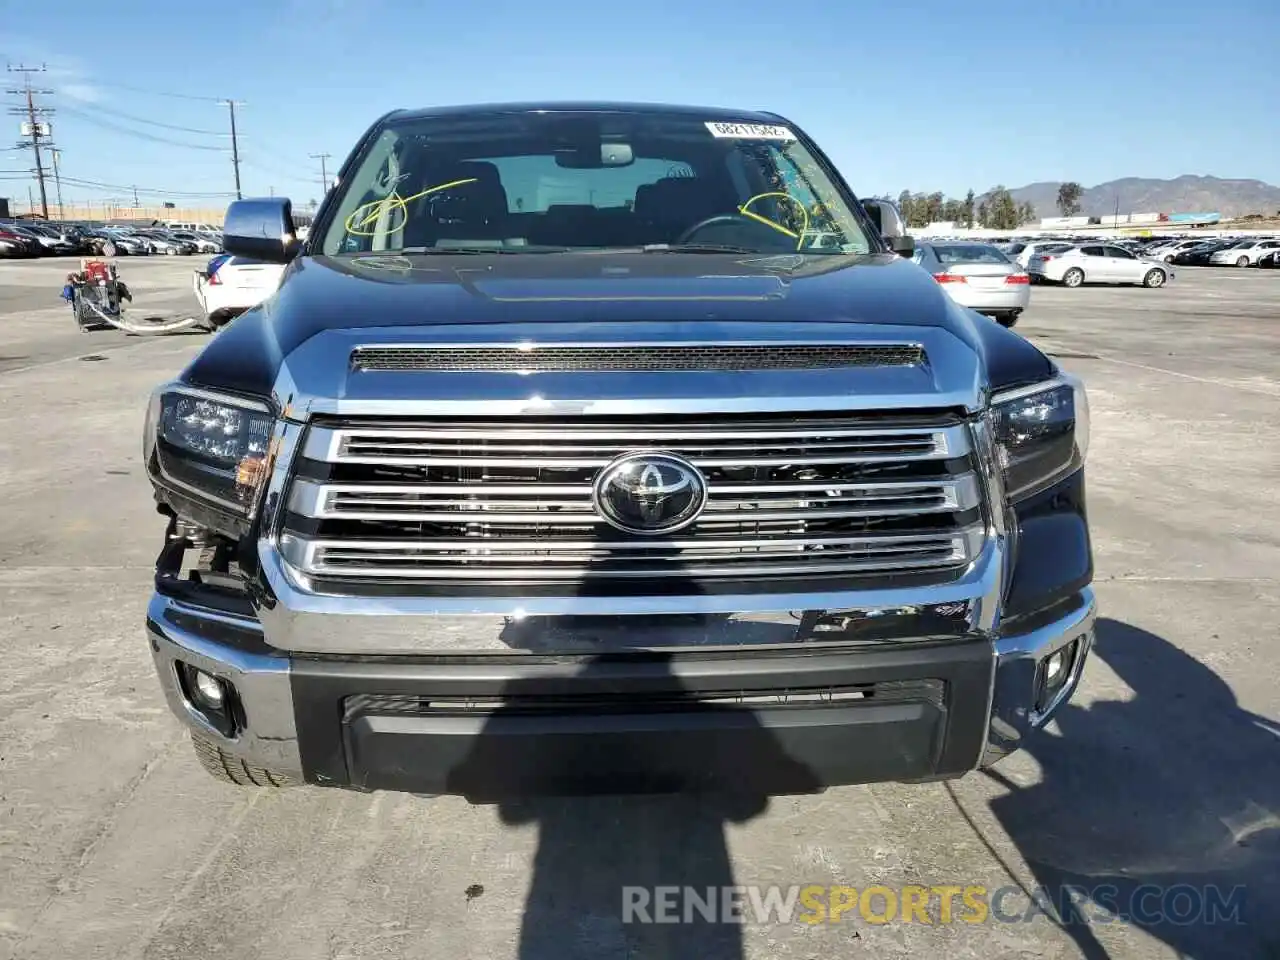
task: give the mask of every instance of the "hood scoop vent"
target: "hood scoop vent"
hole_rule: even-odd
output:
[[[351,368],[358,372],[501,372],[524,373],[561,372],[685,372],[916,366],[926,363],[923,347],[915,343],[802,343],[768,342],[756,343],[589,344],[581,345],[515,343],[508,345],[385,345],[356,347],[350,354]]]

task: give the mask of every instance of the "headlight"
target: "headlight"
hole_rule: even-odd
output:
[[[1010,500],[1028,496],[1045,488],[1083,464],[1087,452],[1089,437],[1089,412],[1086,393],[1082,382],[1071,374],[1061,374],[1052,381],[993,397],[991,412],[997,457],[1004,474],[1006,494]]]
[[[265,402],[180,387],[168,387],[159,389],[152,398],[147,427],[148,461],[153,457],[162,479],[182,490],[230,508],[241,514],[248,514],[266,474],[275,418]]]

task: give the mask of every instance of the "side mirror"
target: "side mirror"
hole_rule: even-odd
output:
[[[914,253],[914,240],[907,232],[905,221],[896,205],[890,201],[879,199],[868,199],[862,201],[864,209],[894,252],[906,258]]]
[[[228,208],[224,223],[223,249],[227,253],[271,263],[286,263],[296,255],[300,245],[292,215],[291,201],[286,198],[259,198],[234,201]]]

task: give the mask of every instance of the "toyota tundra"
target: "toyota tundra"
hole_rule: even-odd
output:
[[[154,391],[145,422],[145,461],[166,528],[145,626],[160,685],[206,770],[223,781],[263,787],[296,784],[489,798],[540,794],[728,790],[799,793],[850,783],[956,778],[1013,752],[1073,694],[1090,650],[1095,608],[1083,478],[1090,420],[1083,385],[1022,337],[956,303],[910,257],[913,245],[892,203],[857,199],[835,166],[798,125],[771,113],[608,103],[465,106],[393,112],[377,120],[352,151],[302,240],[287,199],[233,202],[224,222],[227,253],[285,265],[278,289],[217,333],[177,378]]]

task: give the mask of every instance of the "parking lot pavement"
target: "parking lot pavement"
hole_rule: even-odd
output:
[[[59,296],[67,275],[79,267],[77,256],[28,260],[0,260],[0,373],[72,358],[82,354],[139,346],[145,340],[114,329],[81,333],[67,304]],[[117,259],[120,275],[135,298],[128,309],[132,316],[176,318],[199,315],[199,307],[191,288],[191,272],[207,263],[209,257],[150,257]]]
[[[1280,272],[1185,270],[1167,290],[1038,288],[1018,328],[1087,379],[1094,418],[1088,476],[1101,614],[1098,647],[1076,700],[1030,748],[990,771],[945,784],[855,786],[812,797],[776,799],[756,816],[735,816],[688,798],[552,801],[517,809],[469,806],[459,799],[322,791],[247,792],[217,784],[202,774],[160,696],[142,634],[143,609],[161,531],[140,464],[140,422],[149,389],[195,354],[201,338],[80,335],[58,309],[37,324],[21,313],[44,291],[43,264],[21,266],[25,294],[12,295],[10,264],[0,264],[0,353],[26,352],[34,361],[0,374],[0,959],[248,957],[351,958],[799,957],[1272,957],[1280,952],[1280,581],[1280,498],[1274,496],[1280,441]],[[771,922],[716,928],[620,925],[623,885],[883,885],[900,894],[904,885],[1005,888],[987,921],[941,923],[940,899],[930,900],[934,922],[874,922],[887,903],[882,895],[835,923]],[[126,262],[128,282],[180,302],[191,263]],[[1038,889],[1055,901],[1070,895],[1089,924],[1058,923],[1029,906]],[[1205,887],[1217,885],[1220,924],[1204,924]],[[1133,902],[1138,912],[1128,923],[1097,922]]]

